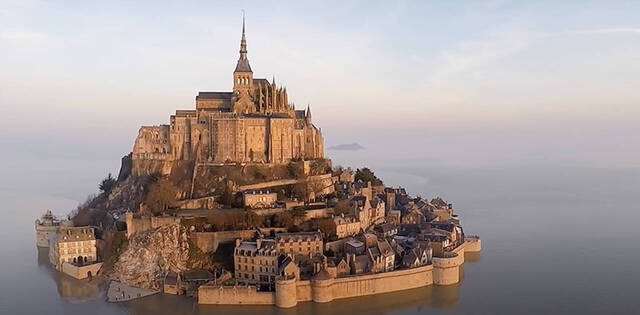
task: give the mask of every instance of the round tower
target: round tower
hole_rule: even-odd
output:
[[[480,252],[482,248],[481,239],[477,236],[466,236],[465,239],[465,246],[464,251],[467,252],[475,253],[476,252]]]
[[[464,256],[451,252],[445,252],[443,257],[433,257],[433,283],[437,285],[447,285],[454,284],[459,282],[459,268],[464,262]]]
[[[288,308],[293,307],[297,305],[296,281],[295,277],[286,278],[284,277],[278,277],[276,280],[275,303],[276,306],[282,308]]]
[[[331,275],[324,269],[315,275],[311,282],[312,296],[312,301],[319,303],[324,303],[333,301],[333,295],[332,288],[334,280]]]

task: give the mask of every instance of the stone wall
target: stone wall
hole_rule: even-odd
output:
[[[445,257],[433,258],[433,264],[415,268],[398,270],[383,273],[356,275],[340,278],[318,279],[301,281],[280,278],[276,280],[276,292],[261,294],[250,289],[228,289],[233,287],[205,286],[205,292],[199,295],[199,304],[271,304],[284,308],[296,306],[298,302],[311,301],[323,303],[339,299],[399,291],[427,286],[432,284],[441,285],[447,285],[459,282],[459,268],[464,262],[464,254],[467,247],[471,251],[479,250],[479,238],[472,237]]]
[[[89,277],[89,273],[93,277],[97,275],[98,272],[102,266],[101,262],[88,265],[78,266],[65,262],[62,266],[62,272],[68,275],[77,279],[84,279]]]
[[[342,251],[344,247],[344,243],[350,239],[346,238],[342,238],[332,242],[327,242],[326,241],[324,250],[326,251],[330,250],[334,252],[340,252]]]
[[[198,302],[201,304],[224,304],[239,305],[243,304],[250,305],[275,305],[275,292],[258,292],[255,286],[225,286],[203,285],[198,288]]]
[[[277,180],[253,184],[238,186],[237,189],[238,191],[253,190],[267,189],[268,188],[289,185],[291,185],[299,183],[301,181],[294,179],[280,179],[282,180]]]
[[[127,227],[127,238],[130,238],[133,234],[150,230],[163,226],[170,225],[176,223],[180,223],[180,218],[174,217],[157,217],[135,216],[132,213],[128,212],[125,215],[125,219]]]
[[[180,209],[215,209],[218,205],[215,200],[215,197],[211,196],[207,197],[206,197],[194,199],[189,199],[182,201],[181,202],[179,206]]]
[[[52,236],[56,234],[58,230],[58,226],[54,226],[38,225],[36,223],[36,243],[38,247],[49,247],[49,240]]]
[[[217,250],[219,244],[224,243],[234,242],[238,238],[245,240],[253,239],[256,234],[256,230],[241,230],[239,231],[229,231],[207,232],[194,232],[190,233],[191,240],[193,241],[198,248],[204,252],[213,252]]]
[[[433,276],[433,280],[434,284],[439,285],[447,285],[454,284],[459,282],[459,268],[464,262],[464,250],[459,253],[453,253],[449,252],[445,253],[445,257],[433,257],[433,265],[434,269]]]
[[[376,294],[411,289],[430,285],[433,283],[432,274],[433,266],[429,265],[415,268],[382,273],[341,278],[319,281],[315,281],[312,285],[313,297],[315,302],[327,302],[338,299]]]

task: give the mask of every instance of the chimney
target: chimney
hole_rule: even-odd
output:
[[[256,238],[256,243],[257,249],[260,249],[262,244],[262,238],[258,238],[257,240]]]

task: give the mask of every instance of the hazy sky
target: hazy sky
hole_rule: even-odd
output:
[[[0,0],[0,145],[19,159],[50,157],[65,159],[84,157],[114,159],[130,150],[140,124],[164,124],[176,109],[191,109],[198,91],[228,91],[238,55],[242,9],[246,10],[249,59],[256,77],[273,78],[287,87],[289,98],[300,107],[311,104],[315,123],[323,130],[327,145],[359,141],[375,155],[388,153],[455,164],[557,163],[623,167],[640,166],[640,1],[381,1],[298,1],[212,2],[154,1],[116,2]]]

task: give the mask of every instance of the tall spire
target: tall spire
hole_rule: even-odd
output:
[[[244,53],[244,55],[245,59],[246,57],[246,52],[247,54],[246,45],[245,26],[245,21],[244,10],[243,12],[243,16],[242,33],[241,42],[241,46],[240,53],[242,58]]]
[[[236,72],[252,72],[247,56],[246,42],[245,29],[245,19],[244,12],[243,10],[243,14],[242,35],[241,39],[240,52],[239,50],[240,55],[235,71]]]

